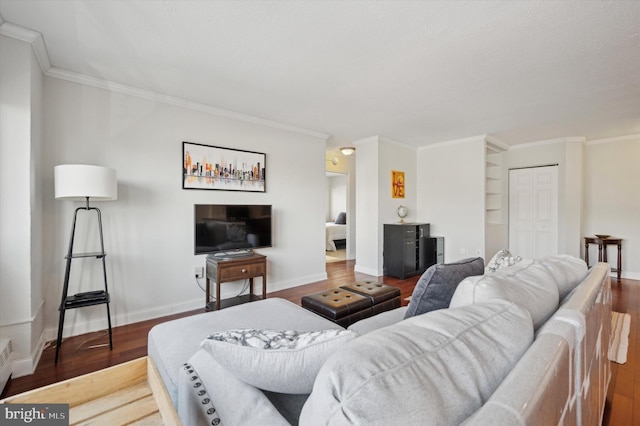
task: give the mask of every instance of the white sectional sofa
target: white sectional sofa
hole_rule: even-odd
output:
[[[168,322],[154,327],[149,334],[149,350],[184,424],[266,425],[415,424],[519,425],[524,424],[552,424],[589,425],[601,422],[610,373],[608,357],[611,299],[608,264],[600,263],[589,271],[582,260],[564,255],[524,261],[489,274],[467,277],[456,285],[449,307],[405,318],[406,306],[357,322],[346,330],[284,299],[270,299]],[[227,330],[259,330],[297,330],[301,334],[290,339],[295,348],[266,349],[229,343]],[[311,343],[296,346],[311,335]]]

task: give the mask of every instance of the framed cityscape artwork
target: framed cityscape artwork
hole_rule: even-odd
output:
[[[266,192],[266,154],[262,153],[201,144],[189,142],[183,142],[182,189],[191,189],[221,190],[236,191]]]

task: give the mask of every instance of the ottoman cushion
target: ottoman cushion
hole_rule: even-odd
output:
[[[364,296],[370,299],[373,311],[372,314],[375,315],[382,312],[397,308],[401,306],[401,292],[399,288],[394,286],[372,281],[359,281],[357,282],[343,286],[341,288]]]
[[[371,302],[367,297],[339,288],[335,288],[302,297],[301,302],[302,306],[312,311],[345,327],[361,319],[371,316]]]

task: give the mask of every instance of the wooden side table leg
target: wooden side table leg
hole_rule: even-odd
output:
[[[267,298],[266,293],[267,295],[267,281],[266,272],[263,276],[262,274],[262,286],[263,284],[262,291],[262,298],[265,299]]]
[[[206,282],[206,288],[205,292],[206,296],[205,303],[205,310],[209,310],[210,296],[211,296],[210,287],[210,280],[207,275]]]
[[[617,268],[617,278],[619,282],[621,280],[622,262],[622,258],[621,251],[622,247],[621,246],[621,242],[619,242],[617,246],[618,253]]]
[[[585,241],[585,262],[587,265],[588,268],[589,266],[589,243]]]
[[[221,298],[220,294],[221,290],[220,288],[221,282],[221,272],[222,268],[218,267],[217,269],[216,290],[216,296],[215,294],[216,300],[216,309],[218,312],[221,308]]]
[[[254,293],[253,288],[254,290],[254,278],[252,277],[250,278],[249,279],[249,294],[251,297]]]
[[[598,244],[598,260],[599,262],[603,262],[603,245],[600,241]]]

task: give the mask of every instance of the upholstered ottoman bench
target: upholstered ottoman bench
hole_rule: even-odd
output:
[[[346,328],[352,324],[360,320],[388,310],[394,309],[401,306],[400,288],[380,283],[368,281],[359,281],[339,288],[331,289],[302,297],[301,305],[305,308]]]

